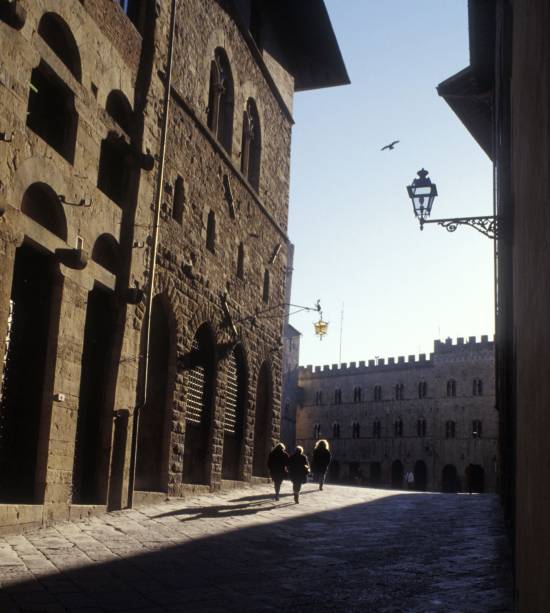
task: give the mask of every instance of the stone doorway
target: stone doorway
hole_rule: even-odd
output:
[[[4,367],[0,403],[0,501],[4,503],[40,503],[43,493],[37,491],[38,473],[38,449],[43,408],[47,402],[51,402],[57,332],[58,327],[51,324],[59,312],[61,294],[59,290],[61,283],[56,271],[56,263],[53,257],[28,244],[23,244],[16,252],[10,303],[10,315],[8,325],[8,343],[4,358]]]
[[[382,481],[382,471],[380,462],[370,462],[370,473],[369,484],[374,487],[380,486]]]
[[[413,472],[414,476],[414,489],[421,491],[425,491],[427,488],[427,467],[424,461],[420,460],[415,463]]]
[[[271,430],[272,398],[273,390],[271,372],[268,363],[264,362],[260,369],[257,386],[254,437],[253,466],[252,474],[256,476],[268,477],[267,466],[267,457],[271,440]]]
[[[468,479],[469,483],[465,484],[470,492],[475,493],[483,493],[485,486],[485,472],[482,466],[475,464],[470,464],[467,469]]]
[[[112,424],[112,407],[108,406],[109,386],[116,371],[112,362],[112,347],[115,331],[115,303],[113,294],[97,284],[88,296],[82,360],[72,485],[72,502],[80,504],[105,504],[107,495],[110,441]]]
[[[442,491],[448,493],[457,493],[460,489],[460,485],[457,470],[454,465],[447,465],[443,468],[442,475]]]
[[[400,460],[396,460],[392,463],[391,470],[391,487],[397,489],[402,489],[403,485],[404,470],[402,462]]]

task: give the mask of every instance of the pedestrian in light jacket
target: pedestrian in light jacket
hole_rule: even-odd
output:
[[[312,458],[312,472],[314,473],[315,477],[319,484],[319,490],[323,490],[323,487],[327,471],[331,458],[328,441],[321,439],[315,445]]]
[[[286,451],[284,443],[278,443],[269,454],[267,464],[269,472],[274,484],[275,492],[275,500],[279,500],[282,481],[287,477],[287,468],[289,457]]]
[[[310,471],[308,459],[304,452],[303,447],[297,445],[295,452],[289,457],[288,464],[288,469],[289,477],[293,484],[294,499],[295,503],[299,503],[299,496],[302,484],[307,482],[307,477]]]

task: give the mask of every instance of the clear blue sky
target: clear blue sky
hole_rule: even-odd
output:
[[[492,169],[491,162],[436,91],[437,85],[469,64],[466,0],[325,0],[352,83],[348,86],[301,93],[295,97],[289,235],[296,246],[292,298],[293,303],[309,305],[320,297],[330,334],[321,342],[313,334],[314,313],[295,315],[290,322],[302,332],[301,364],[331,364],[339,361],[340,310],[344,302],[342,362],[431,352],[434,338],[494,334],[493,268],[493,241],[466,226],[451,234],[435,224],[420,231],[405,189],[422,166],[428,170],[439,191],[431,217],[492,214]],[[400,142],[393,151],[379,151],[382,146],[398,138]]]

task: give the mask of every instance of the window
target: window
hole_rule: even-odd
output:
[[[131,158],[129,148],[123,138],[112,132],[102,141],[100,153],[98,172],[97,187],[109,198],[121,207],[125,205],[126,201],[131,171]]]
[[[425,398],[427,394],[427,383],[424,381],[418,383],[418,397],[421,398]]]
[[[474,379],[473,382],[473,395],[476,396],[482,396],[483,394],[483,381],[480,379]]]
[[[334,404],[341,404],[342,400],[342,393],[341,389],[338,388],[334,390]]]
[[[377,386],[374,386],[373,394],[375,402],[376,401],[380,401],[382,398],[382,387],[379,385],[375,385]]]
[[[211,63],[210,82],[208,109],[208,126],[227,153],[231,154],[233,130],[233,120],[234,102],[233,81],[230,67],[225,51],[218,47],[215,52],[214,58]]]
[[[114,90],[109,93],[106,102],[105,110],[113,120],[127,135],[132,136],[134,124],[133,113],[130,103],[124,94],[118,90]]]
[[[446,422],[445,427],[445,434],[446,438],[455,438],[456,432],[456,423],[450,420]]]
[[[44,14],[40,20],[38,27],[38,33],[44,41],[73,75],[77,81],[81,81],[81,62],[77,44],[68,26],[59,16],[51,12]]]
[[[241,241],[238,248],[237,261],[237,268],[236,275],[240,280],[244,279],[244,245]],[[290,348],[292,349],[292,345]]]
[[[255,190],[259,192],[261,147],[261,137],[259,117],[256,105],[253,99],[249,97],[243,116],[243,128],[241,152],[241,171]]]
[[[183,179],[181,176],[178,176],[175,182],[174,191],[172,212],[172,216],[174,220],[181,224],[183,221],[183,214],[185,202],[185,187]]]
[[[362,395],[362,391],[361,387],[356,386],[353,390],[353,396],[354,402],[361,402]]]
[[[315,425],[314,423],[313,434],[313,438],[316,440],[320,439],[321,435],[321,425],[317,423]]]
[[[481,420],[474,420],[472,423],[472,437],[475,438],[481,438],[482,436],[482,424]]]
[[[398,400],[403,400],[404,396],[404,384],[400,383],[395,386],[395,399]]]
[[[140,32],[142,31],[144,16],[144,8],[146,3],[141,0],[114,0],[116,4],[118,4],[134,25]]]
[[[269,270],[266,269],[264,273],[263,286],[263,299],[264,303],[268,303],[269,302],[270,292],[270,275]]]
[[[70,163],[73,164],[75,148],[78,118],[74,103],[74,94],[45,62],[41,61],[39,65],[32,71],[27,112],[27,127],[36,134]]]
[[[352,438],[360,438],[360,424],[357,422],[352,422]]]
[[[372,428],[373,434],[373,438],[380,438],[381,436],[381,423],[378,419],[373,422],[373,430]]]
[[[215,253],[216,233],[216,226],[215,213],[211,210],[208,215],[207,221],[206,240],[206,247],[211,253]]]
[[[323,396],[322,391],[317,391],[315,397],[315,404],[317,405],[321,405],[323,402]]]
[[[403,435],[403,422],[401,419],[394,422],[394,436],[397,437],[402,437]]]
[[[338,422],[334,422],[332,428],[333,439],[334,438],[340,438],[340,434],[341,428],[340,430],[340,425]]]
[[[426,435],[426,420],[424,419],[418,419],[417,422],[417,436],[420,437],[425,437]]]
[[[447,382],[447,397],[455,397],[456,395],[456,381],[452,379]]]

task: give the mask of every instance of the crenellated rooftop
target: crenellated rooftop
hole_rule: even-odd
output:
[[[318,366],[309,365],[300,367],[301,375],[321,373],[335,375],[344,375],[359,374],[365,372],[378,372],[390,370],[399,370],[434,366],[434,357],[457,355],[474,351],[485,351],[494,348],[494,337],[490,341],[488,335],[481,335],[479,342],[476,336],[470,336],[467,340],[463,337],[458,337],[455,342],[450,338],[443,340],[434,340],[434,351],[427,356],[424,352],[418,355],[413,354],[406,356],[372,359],[364,361]]]

